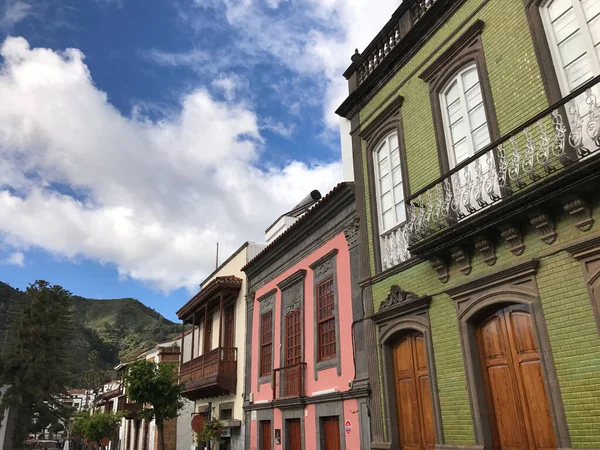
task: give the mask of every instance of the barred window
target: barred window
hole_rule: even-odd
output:
[[[336,342],[335,327],[334,304],[334,281],[332,277],[317,286],[318,328],[318,343],[319,361],[334,358],[336,357]]]
[[[261,346],[260,351],[260,376],[267,376],[271,374],[272,368],[272,311],[269,311],[261,315],[260,324],[260,342]]]

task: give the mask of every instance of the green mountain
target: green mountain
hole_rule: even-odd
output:
[[[102,368],[109,371],[120,361],[132,360],[141,352],[159,343],[175,337],[181,333],[181,325],[168,320],[154,310],[144,305],[138,300],[131,298],[105,300],[89,299],[78,296],[72,296],[76,327],[71,358],[73,379],[73,386],[82,388],[85,384],[84,374],[88,367],[88,353],[93,350],[99,352],[99,362]],[[8,331],[9,322],[19,308],[19,302],[24,300],[24,293],[0,281],[0,355],[5,337]]]

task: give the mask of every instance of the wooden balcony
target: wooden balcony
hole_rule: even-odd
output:
[[[302,362],[296,364],[276,369],[273,372],[273,399],[276,400],[280,399],[301,398],[305,396],[305,381],[306,363]]]
[[[221,395],[236,394],[237,372],[237,348],[229,348],[219,347],[208,352],[180,365],[180,383],[184,385],[182,395],[191,400],[213,397]]]
[[[129,420],[132,419],[139,419],[139,413],[143,408],[143,404],[128,402],[127,396],[123,395],[118,398],[117,407],[117,412],[125,412],[125,418]]]

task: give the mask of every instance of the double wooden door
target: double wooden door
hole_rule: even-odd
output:
[[[544,378],[531,315],[526,308],[520,305],[515,305],[499,310],[480,325],[477,334],[493,444],[494,449],[528,450],[539,449],[556,449],[556,441],[550,413],[549,403],[544,384]]]
[[[286,421],[287,429],[287,450],[302,450],[301,439],[301,423],[300,419],[292,419]]]
[[[323,442],[324,443],[323,450],[341,450],[340,429],[339,419],[338,416],[334,416],[330,417],[325,417],[321,419]]]
[[[402,450],[433,450],[435,443],[434,424],[426,349],[423,333],[413,331],[404,335],[394,349],[394,369],[396,404],[399,443]]]

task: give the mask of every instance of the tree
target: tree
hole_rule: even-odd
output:
[[[158,433],[158,450],[165,450],[164,433],[164,420],[177,418],[184,405],[181,395],[182,386],[178,384],[177,373],[177,365],[173,363],[163,362],[157,364],[146,360],[140,360],[129,366],[125,380],[127,396],[134,402],[151,406],[139,414],[148,421],[155,420]]]
[[[85,374],[85,378],[87,386],[87,390],[93,392],[95,396],[99,391],[103,384],[106,378],[106,373],[100,368],[99,361],[99,353],[95,350],[90,350],[88,357],[88,369]],[[86,408],[88,405],[88,395],[86,392]]]
[[[116,434],[122,418],[124,417],[122,413],[104,412],[106,413],[96,413],[90,416],[88,412],[84,411],[81,413],[77,414],[72,426],[71,434],[80,438],[84,438],[91,442],[95,442],[102,447],[102,440],[107,437],[110,438]]]
[[[59,399],[67,393],[67,387],[70,383],[69,356],[74,327],[71,305],[71,293],[59,286],[39,280],[29,286],[24,294],[23,304],[9,330],[0,381],[0,385],[5,384],[11,385],[0,402],[0,417],[8,406],[17,413],[14,432],[15,446],[27,435],[34,421],[50,424],[66,420],[71,411],[63,406]]]

